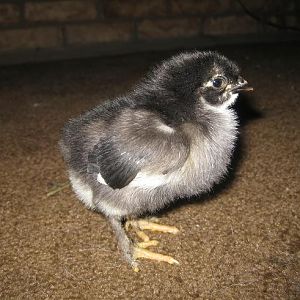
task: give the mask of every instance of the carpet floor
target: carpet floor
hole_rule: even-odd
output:
[[[255,89],[254,93],[240,97],[236,108],[240,119],[240,138],[228,178],[210,194],[197,198],[182,201],[160,213],[161,223],[176,225],[181,230],[178,235],[149,233],[151,237],[160,240],[157,251],[171,255],[180,262],[179,266],[142,260],[140,273],[134,273],[121,258],[112,230],[104,216],[87,210],[76,198],[69,187],[47,198],[47,191],[67,181],[67,173],[57,145],[63,124],[69,119],[105,100],[126,92],[150,67],[173,53],[169,52],[145,53],[107,58],[101,58],[1,67],[0,72],[0,168],[1,172],[0,225],[0,299],[300,299],[300,210],[299,206],[300,178],[300,44],[273,44],[269,45],[227,46],[216,49],[238,62],[243,71],[243,75]]]

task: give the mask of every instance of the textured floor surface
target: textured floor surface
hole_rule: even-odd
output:
[[[241,120],[241,138],[230,175],[226,183],[216,189],[212,195],[183,202],[159,215],[164,223],[177,225],[181,230],[179,235],[149,234],[162,242],[158,248],[161,253],[169,253],[181,262],[176,266],[142,260],[140,273],[134,273],[121,259],[110,226],[103,216],[89,211],[78,201],[70,190],[66,189],[51,197],[46,197],[46,192],[52,187],[67,180],[64,165],[57,147],[60,130],[67,119],[80,113],[102,101],[124,92],[153,64],[170,55],[170,53],[152,53],[102,59],[93,59],[33,65],[7,67],[0,69],[0,168],[1,172],[0,225],[0,299],[300,299],[300,215],[299,211],[300,163],[300,45],[280,45],[229,47],[218,49],[242,65],[244,77],[255,87],[255,94],[240,98],[238,109]]]

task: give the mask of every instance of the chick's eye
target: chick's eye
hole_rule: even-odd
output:
[[[226,86],[227,82],[226,78],[222,77],[217,77],[213,79],[212,82],[213,87],[218,89],[222,88]]]
[[[217,88],[221,87],[223,83],[223,80],[221,78],[217,78],[213,80],[213,86]]]

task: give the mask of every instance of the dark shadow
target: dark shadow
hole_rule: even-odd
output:
[[[264,117],[261,111],[258,111],[253,105],[254,94],[241,94],[238,99],[238,100],[234,106],[234,108],[236,111],[238,116],[240,127],[242,127],[247,124],[247,123]]]

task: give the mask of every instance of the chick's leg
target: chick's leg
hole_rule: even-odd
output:
[[[113,217],[109,218],[113,229],[116,235],[117,240],[119,249],[122,251],[127,262],[132,266],[134,270],[138,271],[137,265],[138,265],[133,255],[134,248],[123,227],[121,219]]]
[[[166,262],[170,264],[179,264],[179,262],[173,258],[169,256],[153,252],[146,249],[151,246],[156,246],[159,242],[155,240],[150,240],[148,236],[142,231],[144,230],[157,231],[167,233],[177,234],[180,231],[176,227],[172,226],[163,225],[156,223],[158,219],[151,218],[152,222],[148,220],[141,219],[135,220],[129,220],[125,223],[125,227],[127,232],[131,226],[136,233],[143,241],[143,242],[138,243],[134,246],[133,251],[133,255],[134,259],[143,258]]]

